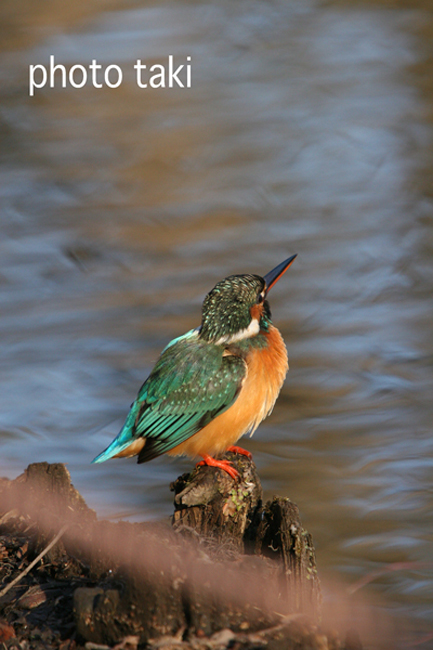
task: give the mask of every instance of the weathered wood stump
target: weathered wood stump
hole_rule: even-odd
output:
[[[155,639],[169,636],[173,646],[186,648],[238,647],[244,649],[265,647],[274,638],[284,639],[281,648],[321,648],[317,628],[298,617],[306,614],[316,621],[320,606],[320,590],[311,538],[302,528],[297,507],[287,499],[277,497],[263,505],[260,481],[253,462],[244,457],[227,454],[241,474],[236,483],[225,473],[215,468],[201,467],[180,478],[171,486],[175,493],[175,510],[171,524],[138,524],[99,521],[70,483],[69,474],[63,465],[33,464],[16,481],[0,481],[0,546],[4,542],[9,565],[2,566],[0,552],[0,592],[11,579],[11,560],[16,552],[18,573],[60,529],[63,535],[49,553],[0,600],[0,612],[11,626],[22,624],[24,610],[27,631],[44,621],[50,634],[51,647],[60,647],[60,639],[70,636],[71,648],[86,642],[112,645],[133,634],[136,645],[158,643]]]
[[[263,494],[261,484],[254,463],[243,456],[228,453],[223,457],[232,462],[240,474],[240,480],[235,482],[226,472],[207,466],[199,466],[192,472],[179,477],[170,487],[175,492],[173,523],[174,528],[187,536],[189,532],[201,536],[209,542],[214,541],[215,551],[221,546],[230,547],[234,550],[244,552],[249,540],[255,537],[254,532],[260,521]]]
[[[243,553],[269,559],[273,564],[269,566],[269,576],[278,584],[280,605],[286,614],[305,612],[314,616],[319,615],[321,599],[320,584],[317,574],[315,554],[311,536],[302,526],[297,506],[287,498],[275,497],[263,506],[263,493],[260,480],[254,463],[245,456],[236,455],[229,452],[223,457],[231,461],[240,474],[240,481],[234,482],[228,474],[210,467],[199,467],[190,474],[181,477],[170,486],[175,493],[175,510],[172,523],[176,530],[186,535],[198,535],[213,557],[221,556],[231,558]]]

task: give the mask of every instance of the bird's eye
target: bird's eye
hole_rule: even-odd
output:
[[[265,292],[263,291],[258,295],[257,302],[259,304],[263,302],[265,298]]]

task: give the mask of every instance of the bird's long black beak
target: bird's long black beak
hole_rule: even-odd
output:
[[[289,267],[297,256],[297,254],[294,254],[283,262],[281,263],[263,277],[265,281],[266,285],[265,289],[267,294]]]

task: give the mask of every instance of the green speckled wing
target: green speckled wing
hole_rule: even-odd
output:
[[[173,341],[166,347],[150,375],[141,388],[122,429],[118,436],[105,451],[96,458],[94,462],[101,462],[110,458],[128,447],[133,441],[142,436],[146,438],[146,443],[139,455],[138,463],[148,461],[180,444],[196,433],[233,404],[241,387],[246,371],[246,364],[239,356],[223,356],[221,347],[199,340],[196,329]]]

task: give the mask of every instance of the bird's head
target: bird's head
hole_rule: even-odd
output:
[[[200,330],[200,338],[218,345],[228,345],[244,339],[256,336],[260,330],[266,331],[269,326],[271,317],[269,304],[266,298],[269,291],[289,267],[296,257],[294,254],[263,277],[251,274],[235,275],[230,276],[219,282],[207,295],[204,301],[202,311],[202,322]]]

